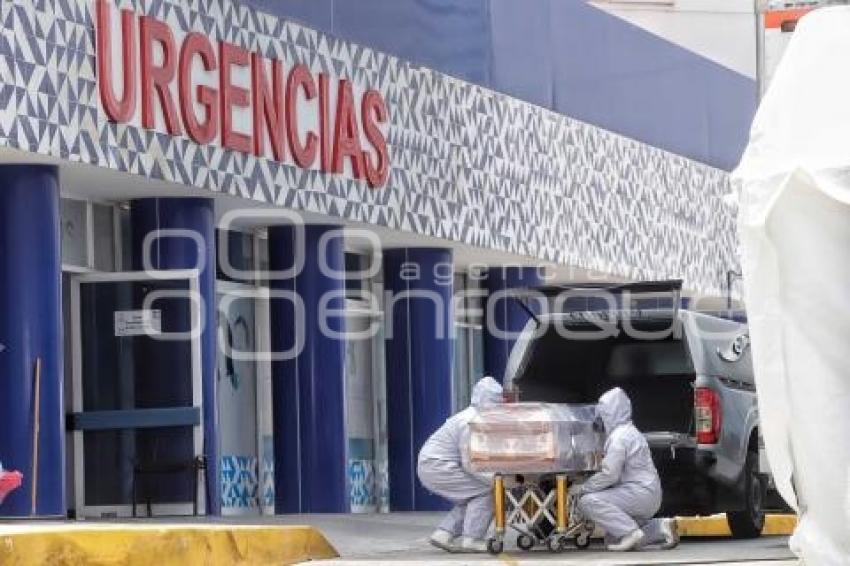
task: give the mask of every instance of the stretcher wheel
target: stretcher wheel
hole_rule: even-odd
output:
[[[535,545],[536,541],[532,536],[526,534],[522,534],[517,537],[517,542],[516,540],[517,547],[524,551],[528,551],[532,549]]]
[[[551,536],[547,541],[547,546],[550,551],[554,553],[560,553],[565,552],[567,548],[570,540],[566,537],[561,535]]]
[[[586,549],[590,546],[591,542],[591,534],[587,532],[585,533],[581,533],[575,536],[573,541],[575,545],[578,549]]]
[[[502,540],[494,538],[492,538],[487,541],[487,548],[489,553],[495,555],[501,554],[504,549],[504,544]]]

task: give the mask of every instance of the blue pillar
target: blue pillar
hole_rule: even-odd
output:
[[[0,170],[0,460],[6,468],[20,470],[24,475],[22,487],[11,493],[0,507],[0,516],[30,516],[33,479],[34,381],[36,360],[41,359],[39,452],[36,514],[41,517],[66,515],[65,492],[64,423],[61,330],[61,262],[59,228],[59,185],[57,168],[45,165],[1,165]]]
[[[272,380],[275,480],[275,513],[344,513],[350,510],[347,474],[347,447],[345,397],[345,343],[340,335],[345,327],[343,318],[345,283],[344,243],[341,237],[330,235],[323,241],[322,236],[340,227],[331,225],[307,225],[300,229],[288,225],[269,227],[269,263],[271,272],[280,272],[271,280],[272,294],[270,309],[272,351],[279,356],[296,348],[300,338],[300,354],[272,362]],[[303,260],[300,270],[291,274],[282,273],[296,266],[296,250],[300,250]],[[327,301],[324,321],[335,336],[323,331],[321,324],[323,298]],[[298,301],[303,307],[299,319]],[[302,330],[300,337],[295,334],[300,326]]]
[[[540,269],[535,266],[503,266],[488,268],[485,285],[489,296],[485,311],[484,346],[484,367],[485,375],[490,375],[502,383],[508,358],[515,341],[513,338],[495,335],[493,330],[514,335],[523,329],[530,317],[515,299],[504,295],[497,297],[496,293],[524,287],[535,287],[541,285]],[[492,317],[486,318],[491,311]]]
[[[452,395],[451,380],[454,354],[452,297],[453,289],[452,251],[440,248],[405,248],[386,250],[384,254],[384,279],[386,298],[386,357],[390,506],[393,511],[445,510],[447,503],[429,492],[419,483],[417,476],[417,455],[425,441],[451,415]]]
[[[150,261],[155,269],[189,269],[203,265],[199,278],[199,288],[203,301],[205,325],[201,337],[202,385],[204,446],[203,451],[207,461],[206,480],[207,514],[219,515],[221,511],[221,493],[219,471],[216,371],[216,336],[215,331],[216,309],[215,281],[216,275],[215,218],[213,200],[206,198],[147,198],[131,201],[130,219],[134,269],[140,270],[144,267],[142,254],[144,238],[151,232],[159,230],[186,230],[194,233],[205,244],[200,251],[197,241],[189,237],[163,236],[156,239],[152,246]],[[177,385],[167,379],[168,374],[164,366],[162,383],[149,382],[139,393],[148,392],[160,400],[171,397],[174,402],[184,401],[185,391],[160,391]],[[186,441],[186,434],[174,434],[174,448]],[[140,363],[169,364],[167,359],[139,360]],[[150,372],[154,377],[158,372]]]

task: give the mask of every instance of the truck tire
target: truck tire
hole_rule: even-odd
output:
[[[764,505],[766,486],[764,477],[759,473],[758,453],[749,452],[745,467],[744,510],[727,512],[727,521],[733,537],[737,539],[750,539],[759,537],[764,527],[765,517]]]

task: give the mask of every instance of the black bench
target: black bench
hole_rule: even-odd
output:
[[[193,488],[192,500],[193,506],[193,516],[198,516],[198,487],[200,483],[200,475],[206,473],[207,465],[206,457],[202,455],[196,457],[189,461],[157,463],[144,463],[138,462],[134,465],[132,487],[132,517],[137,517],[137,506],[139,502],[138,491],[139,479],[143,477],[161,475],[190,474]],[[152,517],[152,503],[149,490],[144,500],[148,517]]]

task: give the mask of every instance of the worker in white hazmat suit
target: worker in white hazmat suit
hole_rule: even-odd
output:
[[[604,426],[606,436],[603,459],[599,471],[573,490],[579,497],[578,506],[581,513],[605,531],[609,550],[628,551],[647,545],[661,543],[662,548],[673,548],[679,542],[674,520],[668,519],[652,519],[660,507],[662,495],[660,480],[652,459],[646,439],[631,421],[631,401],[622,389],[614,388],[603,394],[598,401],[597,412]]]
[[[427,440],[419,454],[418,467],[418,477],[427,490],[452,502],[455,506],[430,537],[430,542],[437,547],[450,552],[487,552],[485,539],[493,514],[492,476],[471,472],[463,450],[469,436],[469,424],[478,408],[503,402],[502,386],[491,377],[483,377],[473,388],[470,407],[453,416]]]
[[[850,348],[850,260],[850,103],[850,6],[833,6],[810,11],[799,22],[754,119],[749,144],[731,180],[739,195],[738,230],[755,381],[758,394],[760,424],[773,482],[785,501],[798,513],[799,521],[789,545],[806,566],[847,566],[850,562]]]

